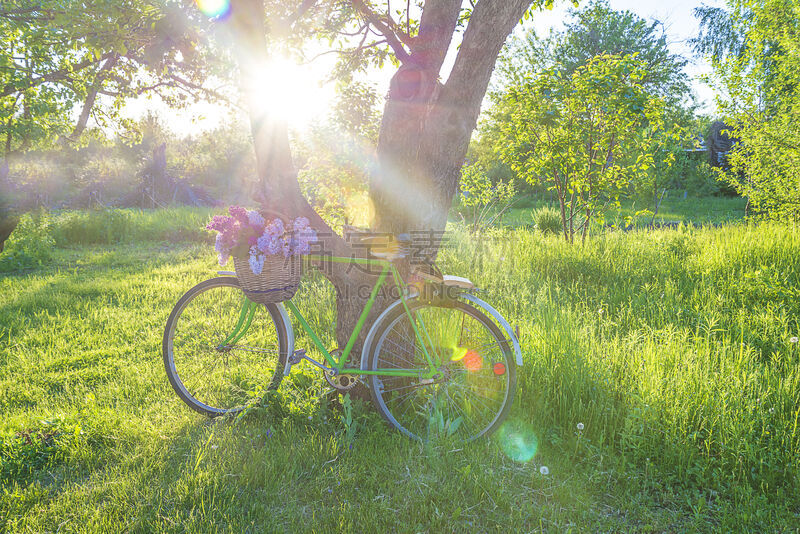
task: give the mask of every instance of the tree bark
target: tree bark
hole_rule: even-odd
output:
[[[101,90],[106,79],[119,60],[119,55],[115,54],[107,58],[95,76],[94,82],[88,89],[82,110],[80,114],[77,122],[72,132],[67,139],[73,141],[77,141],[85,129],[99,91]]]
[[[460,172],[497,57],[506,39],[531,4],[531,0],[481,0],[475,6],[448,80],[443,84],[439,82],[439,72],[450,44],[460,10],[460,1],[427,1],[424,8],[418,40],[419,45],[412,49],[410,61],[399,68],[392,80],[379,134],[378,151],[378,169],[370,178],[370,193],[375,209],[375,225],[377,229],[398,233],[418,230],[440,232],[444,230],[448,212],[460,178]],[[436,244],[432,244],[428,253],[435,253]],[[425,36],[426,31],[437,37]]]
[[[403,63],[393,77],[380,129],[377,152],[378,170],[370,175],[370,194],[375,210],[374,230],[401,233],[413,231],[440,232],[444,230],[450,204],[456,191],[468,145],[498,55],[507,37],[531,4],[531,0],[480,0],[474,9],[448,81],[443,84],[438,77],[453,37],[461,8],[461,0],[427,0],[424,6],[418,35],[411,40],[409,53],[399,57]],[[336,256],[363,256],[363,252],[332,231],[301,194],[290,150],[286,124],[276,119],[259,99],[258,72],[269,60],[262,0],[233,0],[232,20],[237,41],[242,90],[250,115],[251,129],[256,154],[258,177],[253,196],[266,207],[281,211],[291,216],[305,215],[322,238],[325,251]],[[337,341],[344,346],[362,310],[374,277],[346,265],[332,264],[323,273],[335,286],[337,293]],[[380,298],[373,309],[368,325],[391,298]],[[439,243],[433,240],[424,252],[436,253]],[[364,328],[353,354],[357,354],[368,328]]]
[[[3,197],[3,189],[10,186],[7,180],[9,172],[9,167],[8,162],[4,160],[0,164],[0,253],[4,248],[4,244],[18,224],[18,218],[12,212],[12,207],[8,205]]]

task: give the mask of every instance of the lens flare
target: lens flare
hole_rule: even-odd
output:
[[[500,376],[504,375],[506,371],[506,367],[504,363],[502,362],[498,362],[493,365],[493,371],[495,375]]]
[[[516,462],[525,463],[531,460],[535,455],[538,449],[538,440],[535,434],[528,426],[521,422],[516,420],[509,420],[497,431],[497,438],[504,453],[511,459]]]
[[[454,347],[452,351],[451,361],[458,361],[463,359],[468,353],[468,349],[461,347]]]
[[[211,18],[217,18],[226,16],[230,10],[230,0],[195,0],[198,7],[202,13]]]
[[[472,372],[476,372],[481,370],[483,361],[481,356],[475,351],[469,350],[461,360],[464,366],[468,371]]]

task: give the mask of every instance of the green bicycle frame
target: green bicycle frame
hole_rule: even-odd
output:
[[[397,288],[405,289],[406,286],[395,267],[390,261],[378,259],[350,258],[330,256],[310,255],[306,258],[310,262],[352,263],[382,268],[379,276],[361,313],[345,347],[337,360],[330,353],[294,303],[290,300],[285,302],[286,306],[296,318],[305,332],[309,335],[314,345],[322,354],[329,367],[335,370],[337,374],[404,376],[426,379],[432,378],[439,373],[423,338],[423,334],[433,350],[434,346],[422,322],[418,325],[406,302],[405,291],[401,291],[400,298],[406,314],[409,318],[416,338],[422,349],[428,365],[428,369],[400,369],[396,368],[386,369],[364,370],[352,367],[345,367],[357,339],[365,324],[379,291],[384,284],[390,272]],[[233,331],[220,346],[232,345],[244,336],[251,324],[258,304],[245,298],[237,323]]]

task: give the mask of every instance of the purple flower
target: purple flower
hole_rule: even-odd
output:
[[[270,234],[265,231],[257,241],[257,247],[261,252],[272,255],[277,254],[282,251],[282,240],[281,236],[275,236]]]
[[[263,269],[265,258],[264,254],[260,254],[256,247],[251,247],[250,252],[249,265],[254,275],[260,275]]]
[[[206,227],[206,229],[211,230],[215,230],[221,232],[228,228],[233,221],[232,217],[217,215],[212,218],[212,220]]]
[[[285,233],[285,229],[283,221],[277,218],[265,226],[265,232],[272,236],[279,237]]]
[[[238,205],[229,207],[230,216],[216,215],[205,228],[219,232],[216,237],[215,246],[220,265],[226,265],[234,248],[245,244],[249,245],[249,263],[254,275],[262,272],[266,255],[282,255],[287,258],[295,254],[309,254],[311,250],[310,244],[317,241],[317,234],[310,226],[309,220],[304,217],[297,217],[288,228],[279,217],[267,222],[258,211],[246,210]]]
[[[248,214],[246,209],[240,206],[230,206],[229,209],[229,213],[235,220],[244,225],[249,224]]]
[[[286,237],[282,241],[282,250],[284,257],[288,258],[292,255],[293,251],[292,242],[291,238]]]
[[[305,229],[309,227],[309,221],[307,218],[303,217],[299,217],[294,220],[293,227],[295,231],[297,231]]]
[[[265,225],[265,220],[261,214],[256,211],[247,211],[247,215],[249,224],[255,229],[263,229]]]

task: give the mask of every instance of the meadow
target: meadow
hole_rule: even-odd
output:
[[[800,527],[800,275],[800,228],[740,221],[716,227],[594,232],[584,244],[570,245],[527,226],[533,205],[512,210],[502,225],[475,237],[453,221],[440,260],[445,273],[471,277],[484,291],[482,296],[520,328],[524,358],[515,404],[506,425],[524,440],[507,440],[508,433],[464,446],[413,443],[387,427],[366,405],[330,402],[322,378],[305,367],[283,381],[279,393],[240,419],[210,422],[183,406],[167,382],[160,353],[163,326],[175,301],[189,288],[217,271],[210,238],[201,228],[210,210],[67,212],[25,218],[0,258],[0,532],[320,532],[343,531],[453,532],[532,531],[577,532],[794,531]],[[333,331],[333,290],[317,275],[306,279],[296,300],[318,332]],[[665,220],[730,223],[742,205],[697,201],[698,218],[677,204],[664,206]],[[519,462],[521,442],[533,459]]]

